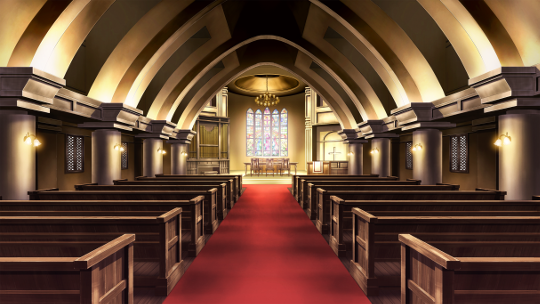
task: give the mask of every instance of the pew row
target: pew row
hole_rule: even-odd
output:
[[[154,288],[156,295],[167,295],[172,289],[184,273],[184,264],[182,257],[181,208],[176,208],[160,215],[148,216],[97,216],[88,211],[85,216],[0,216],[0,234],[3,241],[2,251],[16,251],[8,245],[12,242],[16,242],[17,254],[32,255],[36,247],[41,249],[44,247],[51,251],[65,251],[55,240],[67,241],[74,244],[79,242],[83,247],[96,240],[100,241],[113,235],[117,235],[126,233],[135,234],[137,238],[134,244],[134,282],[135,286]]]
[[[223,183],[227,183],[226,190],[226,206],[229,211],[234,205],[235,201],[235,197],[232,190],[234,186],[234,179],[210,180],[199,181],[169,180],[143,180],[129,181],[126,179],[122,180],[113,180],[114,185],[177,185],[181,186],[182,185],[186,186],[191,185],[219,185]]]
[[[97,304],[120,303],[133,304],[133,244],[135,240],[135,234],[125,234],[113,239],[109,237],[110,241],[94,241],[89,244],[82,244],[71,241],[50,241],[51,245],[62,249],[53,252],[49,250],[50,246],[34,246],[31,257],[17,255],[18,252],[25,252],[27,245],[18,241],[13,243],[2,241],[0,261],[0,301],[5,304],[20,303],[84,303]]]
[[[218,185],[109,185],[83,184],[75,185],[75,190],[90,191],[166,191],[182,191],[187,190],[196,191],[201,191],[201,195],[205,195],[205,202],[214,200],[213,199],[212,195],[206,191],[216,188],[215,205],[211,204],[206,204],[204,205],[205,218],[214,219],[212,218],[223,220],[227,213],[226,198],[226,183],[222,183]],[[211,214],[212,211],[215,214]]]
[[[310,210],[309,213],[316,213],[316,208],[311,212],[313,205],[312,207],[311,199],[312,197],[316,198],[316,189],[319,185],[340,186],[367,185],[420,185],[420,180],[414,180],[410,179],[405,181],[401,180],[329,180],[325,179],[321,180],[311,180],[307,181],[301,178],[299,183],[303,185],[306,189],[299,192],[299,202],[303,209]],[[312,218],[313,220],[316,218]]]
[[[316,203],[318,209],[316,223],[317,228],[323,235],[329,232],[329,226],[331,222],[330,213],[330,207],[332,203],[330,196],[336,196],[346,200],[503,200],[507,192],[494,190],[490,191],[485,190],[469,191],[465,191],[451,190],[447,191],[419,190],[367,190],[363,191],[345,190],[326,190],[321,188],[317,188],[317,193],[318,197]],[[430,185],[418,185],[417,187]]]
[[[316,220],[319,208],[318,207],[318,201],[317,189],[320,188],[329,191],[365,191],[369,190],[376,191],[400,191],[405,190],[410,191],[414,190],[423,191],[450,191],[459,190],[460,186],[451,184],[424,185],[420,185],[418,181],[413,180],[409,181],[389,181],[385,182],[377,181],[371,183],[368,181],[364,184],[347,184],[343,185],[337,184],[325,184],[314,182],[307,183],[306,198],[306,204],[307,208],[306,212],[311,219]],[[395,182],[408,182],[411,184],[388,184]],[[325,207],[329,208],[331,203],[329,200],[329,204]]]
[[[303,203],[306,198],[308,190],[308,184],[326,180],[331,180],[335,182],[343,182],[343,185],[354,185],[353,181],[354,182],[391,182],[399,182],[403,183],[405,181],[400,181],[394,177],[388,177],[382,178],[375,176],[371,177],[359,176],[351,176],[350,178],[340,177],[334,178],[330,177],[322,178],[317,177],[313,178],[311,176],[305,177],[298,178],[297,183],[298,193],[296,199],[305,210],[308,207]],[[414,180],[408,180],[406,184],[420,184],[420,181]]]
[[[346,252],[351,250],[352,241],[352,208],[358,208],[377,216],[465,216],[472,212],[476,215],[489,216],[540,216],[540,202],[531,200],[510,201],[504,200],[428,200],[424,201],[418,200],[382,200],[378,201],[362,200],[344,200],[336,196],[331,196],[332,205],[330,209],[330,213],[331,225],[329,225],[329,245],[338,256],[346,256]]]
[[[0,216],[31,216],[44,215],[67,216],[133,216],[158,215],[174,209],[178,207],[182,207],[182,235],[189,236],[189,240],[184,240],[184,246],[186,253],[191,256],[196,256],[205,245],[204,229],[202,228],[204,215],[202,211],[202,205],[203,197],[199,196],[190,200],[5,200],[0,203]]]
[[[459,248],[460,254],[471,257],[488,253],[492,256],[510,256],[514,255],[537,256],[540,252],[540,216],[470,216],[415,216],[376,216],[357,208],[353,208],[352,259],[350,265],[350,273],[366,295],[377,295],[380,288],[399,288],[401,273],[399,265],[400,261],[400,244],[398,240],[398,234],[410,234],[437,245],[441,250]]]
[[[177,175],[161,174],[157,174],[156,177],[136,177],[136,180],[159,179],[157,180],[209,180],[230,179],[234,179],[233,190],[235,194],[235,201],[237,201],[239,197],[242,193],[243,186],[242,179],[242,175],[220,175],[222,174],[216,175]]]
[[[342,175],[297,175],[296,174],[291,177],[292,182],[291,183],[293,194],[296,200],[298,200],[299,186],[299,178],[320,179],[345,180],[358,179],[364,179],[369,180],[374,178],[378,178],[380,176],[377,174],[355,175],[342,174]],[[381,179],[389,179],[398,180],[398,177],[389,176]]]
[[[479,254],[473,257],[469,255],[462,257],[460,250],[477,244],[466,242],[454,247],[452,251],[457,253],[449,254],[447,250],[439,250],[448,245],[437,242],[431,245],[409,234],[399,234],[399,240],[401,244],[401,304],[421,304],[425,303],[442,304],[452,304],[456,303],[471,304],[491,303],[524,304],[540,303],[540,258],[537,250],[533,252],[533,256],[499,254],[495,257],[488,254]],[[494,245],[501,245],[501,249],[509,245],[496,243]],[[516,246],[524,248],[527,246]]]
[[[92,190],[84,191],[80,190],[76,191],[59,191],[58,189],[30,191],[28,192],[30,200],[188,200],[202,195],[204,198],[202,203],[202,207],[205,214],[204,221],[204,229],[206,233],[212,233],[218,228],[219,224],[217,217],[216,204],[216,196],[217,188],[207,190],[164,190],[132,191],[120,190],[104,191]]]

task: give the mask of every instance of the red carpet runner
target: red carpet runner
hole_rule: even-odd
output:
[[[247,189],[240,199],[165,301],[164,304],[181,303],[353,303],[357,304],[370,302],[287,189],[291,185],[246,185]]]

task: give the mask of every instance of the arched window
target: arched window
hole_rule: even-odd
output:
[[[248,109],[246,116],[246,156],[288,156],[288,141],[287,136],[288,132],[287,117],[287,110],[283,109],[280,113],[276,108],[271,112],[269,108],[265,108],[263,113],[259,108],[254,113],[252,109]]]

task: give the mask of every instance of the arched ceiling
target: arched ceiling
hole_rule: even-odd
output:
[[[150,119],[166,119],[178,124],[178,128],[189,128],[210,97],[241,74],[261,65],[272,65],[287,71],[322,95],[334,111],[343,128],[354,128],[360,121],[386,118],[392,109],[413,102],[430,102],[467,88],[467,80],[503,66],[530,66],[540,64],[540,1],[518,0],[288,0],[145,0],[2,0],[0,4],[0,66],[32,66],[59,77],[65,78],[69,88],[102,102],[122,103],[141,109]]]

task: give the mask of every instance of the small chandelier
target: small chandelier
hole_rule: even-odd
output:
[[[259,95],[259,96],[255,98],[255,103],[266,107],[269,106],[277,105],[280,101],[279,97],[277,97],[274,95],[269,93],[268,86],[268,75],[266,75],[266,91],[263,95]]]

